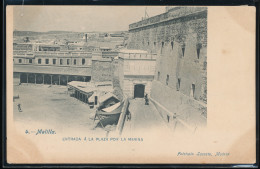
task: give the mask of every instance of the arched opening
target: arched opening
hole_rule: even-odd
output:
[[[199,60],[200,56],[200,51],[202,47],[202,44],[200,43],[198,43],[196,47],[197,47],[197,57]]]
[[[59,85],[59,76],[57,75],[53,75],[52,80],[52,84],[57,85]]]
[[[183,44],[182,47],[182,52],[184,58],[185,50],[185,46],[187,45]]]
[[[194,98],[195,90],[195,84],[193,84],[191,85],[190,96]]]
[[[28,83],[35,83],[35,74],[29,74],[28,79]]]
[[[98,102],[98,97],[96,95],[95,97],[95,101],[94,102],[96,106]]]
[[[178,92],[180,89],[181,80],[182,79],[178,78],[177,89]]]
[[[134,98],[143,98],[144,96],[145,89],[145,85],[141,84],[136,84],[134,87]]]
[[[43,75],[41,74],[37,74],[36,77],[36,84],[42,84],[43,82]]]
[[[44,84],[51,84],[51,76],[49,75],[44,75]]]
[[[85,59],[83,57],[82,61],[82,65],[85,65]]]
[[[60,85],[67,85],[67,77],[65,76],[60,76]]]
[[[24,73],[23,72],[20,76],[20,83],[27,83],[27,75]]]

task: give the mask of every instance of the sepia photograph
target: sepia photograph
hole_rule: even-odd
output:
[[[121,134],[125,131],[148,130],[153,126],[160,127],[168,126],[171,132],[184,130],[195,133],[201,127],[205,127],[207,120],[207,7],[136,7],[140,15],[123,18],[116,14],[111,14],[101,20],[104,15],[92,7],[85,7],[76,8],[77,15],[87,13],[91,21],[73,20],[76,15],[71,15],[75,8],[64,7],[59,13],[63,17],[53,17],[52,13],[58,15],[54,7],[43,8],[39,7],[15,7],[14,14],[13,49],[13,81],[14,121],[25,123],[39,121],[66,130],[72,127],[78,130],[95,130],[99,132],[104,131],[108,134],[115,131],[118,126]],[[48,15],[44,15],[32,17],[31,13],[35,12],[38,8]],[[105,10],[109,13],[114,9],[109,7],[97,7]],[[123,25],[115,23],[124,19]],[[29,24],[31,19],[35,19],[33,25]],[[132,7],[123,7],[130,11]]]

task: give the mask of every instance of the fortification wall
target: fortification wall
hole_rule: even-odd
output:
[[[193,129],[200,125],[206,124],[207,110],[206,102],[207,104],[207,8],[203,7],[199,8],[189,7],[179,7],[171,9],[166,13],[129,25],[129,38],[126,46],[130,49],[135,49],[146,50],[150,53],[156,53],[157,55],[155,79],[152,84],[151,93],[151,97],[154,101],[155,105],[160,112],[164,119],[176,122],[176,116],[180,119],[179,124]]]
[[[152,84],[151,100],[153,101],[156,107],[165,121],[166,121],[171,125],[173,126],[177,119],[183,126],[183,128],[187,129],[195,130],[196,127],[201,127],[206,125],[207,121],[207,108],[205,104],[183,94],[168,87],[165,87],[161,82],[155,81]],[[162,96],[163,97],[158,97],[158,96]]]
[[[152,53],[157,53],[157,59],[155,79],[175,90],[177,90],[185,95],[190,96],[193,83],[195,87],[194,94],[194,98],[205,103],[207,102],[207,8],[200,8],[186,7],[182,8],[172,9],[168,12],[146,20],[135,23],[130,25],[129,30],[130,33],[127,47],[130,49],[137,49],[146,50]],[[178,83],[178,78],[180,82],[180,86]]]
[[[104,61],[96,60],[92,60],[92,68],[91,70],[92,80],[96,82],[108,81],[112,81],[113,79],[114,74],[112,62],[110,61]]]

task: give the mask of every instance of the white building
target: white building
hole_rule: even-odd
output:
[[[118,73],[120,84],[121,87],[125,95],[126,95],[131,98],[142,97],[146,94],[150,95],[151,85],[152,82],[155,74],[156,56],[155,54],[148,54],[147,51],[139,50],[128,50],[124,49],[119,51],[118,64]]]

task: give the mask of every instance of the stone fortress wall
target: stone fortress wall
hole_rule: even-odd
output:
[[[205,122],[207,114],[206,108],[207,98],[207,7],[175,7],[168,9],[165,13],[134,23],[129,26],[129,39],[127,45],[128,49],[137,49],[146,50],[150,53],[156,53],[157,55],[156,72],[151,91],[151,97],[157,107],[165,118],[169,122],[177,116],[190,126],[196,126]]]

